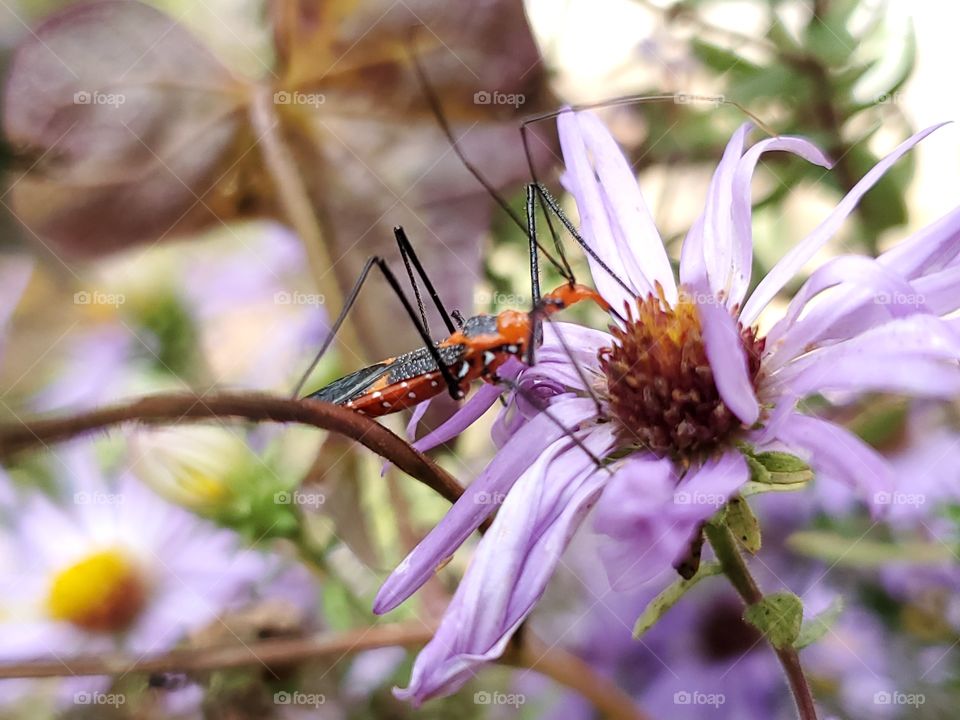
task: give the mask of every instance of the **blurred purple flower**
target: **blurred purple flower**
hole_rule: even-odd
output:
[[[569,112],[558,121],[567,172],[564,181],[580,209],[582,234],[597,257],[588,257],[597,289],[625,319],[616,318],[609,333],[559,323],[547,328],[537,365],[520,373],[519,385],[547,400],[550,418],[517,393],[495,431],[502,449],[438,525],[386,580],[375,601],[374,612],[388,612],[417,590],[498,505],[498,515],[481,542],[435,636],[416,660],[409,688],[397,693],[416,702],[458,689],[480,663],[496,658],[539,598],[571,534],[592,505],[598,502],[595,527],[612,540],[603,552],[613,586],[628,588],[667,570],[686,551],[694,533],[750,476],[739,443],[788,449],[809,459],[817,470],[858,487],[871,499],[893,487],[890,464],[843,427],[796,411],[796,403],[812,393],[886,391],[938,397],[960,393],[960,336],[939,316],[960,306],[960,293],[949,293],[960,248],[960,208],[876,260],[841,255],[814,271],[765,339],[752,327],[762,310],[835,233],[863,196],[895,162],[936,127],[910,137],[866,174],[818,227],[775,266],[747,299],[752,263],[750,179],[762,153],[785,150],[825,167],[830,163],[816,147],[801,138],[776,136],[746,147],[749,124],[735,132],[711,181],[705,208],[683,243],[678,285],[660,237],[625,158],[601,122],[593,114]],[[448,436],[471,421],[460,415],[434,434]],[[603,267],[615,268],[623,285]]]
[[[218,528],[159,498],[127,474],[113,481],[103,476],[89,445],[70,445],[55,455],[68,482],[66,504],[58,505],[36,491],[18,502],[17,513],[8,513],[11,534],[5,537],[12,551],[0,574],[3,602],[0,625],[4,640],[0,657],[11,661],[123,649],[137,654],[167,650],[190,631],[201,628],[238,602],[249,599],[254,583],[273,564],[269,557],[243,548],[238,535]],[[72,692],[103,690],[103,678],[89,678],[87,686],[66,688]]]

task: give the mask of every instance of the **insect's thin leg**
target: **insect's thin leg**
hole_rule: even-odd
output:
[[[409,282],[413,290],[421,323],[429,336],[430,332],[429,325],[419,287],[412,269],[409,257],[403,245],[400,240],[400,235],[397,234],[399,230],[402,234],[402,229],[398,227],[393,230],[400,249],[401,258],[408,277]]]
[[[299,397],[305,383],[333,341],[348,313],[355,303],[360,292],[373,267],[379,268],[393,291],[396,294],[429,352],[445,382],[452,397],[458,400],[461,396],[459,385],[450,372],[435,345],[400,286],[395,276],[383,259],[377,256],[368,258],[345,302],[344,306],[315,357],[295,387],[292,397]]]
[[[566,354],[578,377],[594,403],[599,416],[602,412],[602,407],[600,399],[593,386],[589,381],[580,364],[575,359],[572,350],[555,323],[554,322],[553,329],[559,343]],[[552,319],[549,315],[545,317],[548,322],[553,323]]]
[[[534,363],[534,347],[542,341],[542,335],[539,320],[535,311],[541,303],[538,250],[536,242],[537,231],[536,224],[535,190],[533,184],[527,184],[526,189],[526,208],[527,232],[529,239],[529,254],[532,304],[531,311],[531,334],[527,353],[529,366]]]
[[[576,435],[573,431],[566,427],[563,423],[540,399],[525,391],[519,384],[512,380],[500,377],[498,381],[514,390],[536,406],[556,427],[560,428],[569,439],[590,458],[599,469],[603,469],[612,475],[612,471],[588,448],[584,444]]]
[[[333,341],[336,335],[356,301],[362,287],[376,261],[376,257],[369,257],[365,263],[344,303],[342,309],[323,342],[319,350],[295,386],[292,393],[293,398],[299,398],[305,384]]]
[[[416,292],[422,315],[423,315],[423,307],[410,268],[410,262],[423,282],[450,335],[457,331],[450,316],[443,305],[437,292],[428,275],[425,271],[415,251],[404,230],[401,226],[394,227],[394,233],[406,268]],[[424,328],[429,329],[424,316],[423,319]]]
[[[574,239],[581,247],[608,275],[631,295],[635,294],[635,290],[616,274],[596,253],[579,233],[556,201],[542,185],[537,185],[537,191],[542,199],[556,216]]]
[[[441,103],[416,55],[411,53],[411,62],[432,113],[453,151],[465,168],[477,181],[497,204],[510,218],[517,227],[526,232],[524,222],[472,161],[465,155],[444,114]],[[554,240],[560,255],[560,262],[541,245],[537,244],[544,256],[564,277],[573,282],[573,272],[563,253],[556,235],[554,233]]]
[[[402,290],[399,283],[387,264],[380,257],[375,257],[373,261],[383,274],[401,302],[408,315],[413,322],[419,334],[447,385],[451,398],[460,399],[463,395],[458,382],[454,379],[435,344],[425,329],[420,323],[411,304]]]

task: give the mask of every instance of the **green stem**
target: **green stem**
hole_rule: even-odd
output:
[[[763,595],[738,549],[733,535],[727,527],[710,522],[705,527],[705,533],[715,553],[724,573],[747,605],[753,605],[763,600]],[[793,647],[781,648],[773,647],[787,677],[801,720],[817,720],[816,710],[810,689],[802,669],[797,651]]]

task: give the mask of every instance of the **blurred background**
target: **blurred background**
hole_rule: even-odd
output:
[[[530,306],[525,238],[454,153],[435,115],[447,120],[460,148],[516,211],[532,169],[561,197],[559,153],[552,121],[529,126],[529,165],[519,131],[521,118],[560,107],[626,95],[682,95],[671,100],[599,109],[631,160],[672,257],[701,207],[710,175],[730,134],[750,114],[773,132],[809,136],[838,161],[831,173],[776,155],[765,160],[754,182],[756,278],[815,226],[873,164],[914,130],[960,116],[949,73],[958,60],[951,6],[876,0],[486,1],[473,3],[285,0],[124,1],[0,0],[0,61],[3,71],[0,213],[0,420],[76,411],[161,391],[251,389],[288,395],[323,340],[367,256],[378,252],[398,264],[391,227],[403,224],[446,304],[467,314]],[[132,428],[15,456],[0,471],[0,665],[46,657],[65,664],[60,678],[0,681],[0,718],[182,718],[595,717],[586,701],[534,673],[490,666],[458,694],[414,710],[389,693],[408,679],[414,644],[366,648],[362,631],[377,623],[435,618],[470,560],[468,546],[420,594],[383,620],[369,612],[378,585],[448,507],[426,488],[342,439],[299,427],[207,423],[160,430]],[[789,587],[833,624],[802,656],[822,707],[836,718],[949,718],[958,701],[960,497],[956,407],[871,396],[841,419],[894,459],[913,501],[878,525],[848,493],[824,482],[805,494],[760,498],[755,506],[766,530],[758,570],[765,588]],[[659,588],[628,598],[612,593],[596,570],[594,541],[583,533],[530,623],[630,691],[653,717],[786,718],[793,712],[780,671],[765,645],[745,640],[736,597],[710,585],[673,610],[638,643],[629,634],[640,608]],[[960,177],[960,133],[950,125],[923,142],[869,193],[826,253],[879,252],[954,208]],[[374,275],[306,389],[416,346],[416,334],[387,285]],[[71,658],[111,654],[130,659],[178,649],[246,646],[275,639],[303,640],[302,654],[284,661],[227,669],[89,676]],[[466,484],[491,457],[490,415],[435,457]],[[344,653],[310,653],[311,641],[337,633],[359,640]],[[420,433],[449,414],[450,404],[440,399],[422,420]],[[589,278],[582,256],[567,246],[577,277]],[[697,693],[725,699],[706,707],[683,701]],[[384,421],[402,434],[405,416]],[[560,280],[545,267],[544,287]]]

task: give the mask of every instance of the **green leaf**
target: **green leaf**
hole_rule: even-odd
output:
[[[836,532],[811,530],[794,533],[787,540],[787,546],[795,552],[820,559],[830,563],[858,567],[879,567],[894,562],[908,562],[916,564],[938,564],[953,559],[950,548],[938,543],[900,541],[895,543],[878,540],[871,540],[861,537],[849,537]]]
[[[760,494],[771,492],[792,492],[804,490],[808,487],[808,482],[791,483],[776,483],[748,481],[740,490],[740,495],[745,498]]]
[[[751,554],[755,554],[761,549],[761,532],[759,524],[748,503],[740,496],[735,496],[729,500],[726,509],[725,520],[726,524],[738,542]]]
[[[720,563],[708,563],[702,565],[697,573],[689,579],[679,579],[665,589],[650,601],[636,621],[632,635],[635,639],[639,638],[645,633],[671,608],[677,603],[682,596],[702,579],[722,573]]]
[[[842,596],[837,596],[827,608],[803,623],[799,635],[792,645],[798,650],[812,644],[822,638],[826,633],[836,622],[843,610],[844,604]]]
[[[792,593],[786,592],[766,596],[759,602],[748,607],[744,614],[744,620],[758,629],[768,640],[775,647],[779,649],[789,647],[795,643],[800,634],[803,616],[803,606],[801,600]]]
[[[751,482],[792,485],[805,483],[813,479],[814,474],[809,465],[801,459],[789,453],[776,451],[768,451],[755,453],[751,447],[744,445],[741,450],[745,457],[751,472]]]

